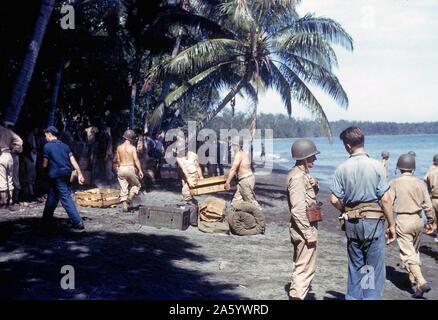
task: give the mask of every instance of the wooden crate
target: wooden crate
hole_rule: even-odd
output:
[[[227,177],[226,175],[222,176],[219,176],[207,178],[202,179],[198,180],[198,184],[193,188],[191,188],[190,192],[192,196],[213,193],[227,191],[224,187]],[[231,183],[231,190],[234,190],[236,186],[234,180],[234,178]]]
[[[98,207],[102,208],[117,204],[120,202],[120,191],[116,189],[97,188],[89,190],[75,192],[76,203],[81,206],[90,207]]]

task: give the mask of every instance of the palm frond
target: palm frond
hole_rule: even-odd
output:
[[[310,60],[297,56],[289,56],[288,65],[292,70],[306,82],[308,82],[316,86],[329,95],[337,103],[344,108],[348,108],[349,102],[348,97],[339,80],[335,74]]]
[[[339,45],[350,51],[354,50],[353,49],[353,40],[351,36],[347,33],[339,23],[331,19],[322,17],[316,17],[312,14],[307,14],[302,18],[294,22],[289,28],[285,29],[285,31],[291,31],[294,33],[314,33],[318,34],[322,36],[328,41],[333,44]]]
[[[299,103],[309,111],[313,118],[319,121],[326,132],[326,133],[331,141],[333,135],[328,118],[322,106],[302,79],[296,74],[290,68],[283,64],[278,68],[287,80],[290,86],[291,90],[292,97]]]
[[[323,37],[318,34],[306,33],[295,33],[287,31],[289,32],[284,32],[278,35],[270,42],[276,53],[284,59],[288,60],[290,55],[296,55],[310,60],[329,70],[338,66],[338,62],[336,54],[332,47],[330,45]]]
[[[290,84],[277,67],[272,61],[270,65],[271,87],[279,93],[285,107],[289,116],[291,115],[292,111],[292,100]]]
[[[212,39],[198,43],[193,46],[186,49],[181,52],[168,63],[165,67],[169,73],[179,76],[189,75],[198,70],[202,70],[210,67],[218,63],[232,60],[235,56],[242,55],[244,49],[241,43],[238,41],[230,39]]]
[[[167,95],[165,99],[164,98],[164,103],[166,107],[171,105],[174,103],[195,86],[201,83],[208,78],[208,76],[215,72],[225,65],[232,63],[232,60],[227,62],[222,63],[215,65],[215,66],[203,71],[192,78],[182,85],[175,89]]]

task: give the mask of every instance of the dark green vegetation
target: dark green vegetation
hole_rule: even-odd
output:
[[[256,126],[258,93],[263,88],[274,88],[282,97],[286,113],[293,116],[292,101],[300,103],[321,126],[325,134],[332,135],[323,107],[309,89],[312,84],[321,89],[342,107],[348,107],[348,98],[333,71],[338,65],[334,47],[338,46],[347,50],[353,50],[352,39],[336,21],[311,15],[299,16],[295,10],[300,0],[52,0],[28,1],[19,0],[2,4],[0,10],[1,54],[0,103],[3,119],[21,129],[46,126],[53,123],[63,128],[73,121],[80,124],[105,124],[120,131],[130,127],[166,128],[184,126],[187,120],[198,120],[198,129],[206,126],[220,111],[229,106],[236,94],[244,95],[253,105],[250,127]],[[67,4],[73,5],[75,10],[75,30],[63,30],[59,20],[66,15],[60,11]]]

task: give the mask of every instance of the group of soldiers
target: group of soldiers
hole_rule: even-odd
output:
[[[423,232],[429,234],[436,232],[436,217],[438,210],[438,154],[433,159],[433,164],[422,182],[413,175],[416,168],[415,154],[411,152],[400,156],[396,164],[401,176],[389,182],[387,162],[390,153],[382,152],[382,161],[371,159],[365,151],[365,136],[359,127],[350,127],[343,131],[340,137],[349,156],[335,171],[331,184],[330,203],[340,212],[339,220],[347,238],[348,266],[348,286],[346,299],[381,299],[385,280],[385,246],[397,240],[400,251],[400,257],[409,276],[414,297],[420,297],[432,289],[422,273],[419,249]],[[317,199],[320,182],[310,174],[319,153],[314,142],[308,139],[298,139],[291,147],[292,158],[296,161],[295,166],[288,173],[286,186],[290,213],[290,235],[294,250],[293,260],[294,266],[289,294],[290,299],[305,299],[316,271],[317,260],[318,224],[321,219],[321,204]],[[42,166],[47,172],[48,188],[47,199],[42,220],[50,225],[56,205],[61,202],[72,222],[73,230],[84,230],[84,225],[71,196],[69,185],[73,169],[76,173],[79,184],[85,184],[85,178],[70,146],[58,140],[61,134],[56,127],[50,126],[44,132],[46,142],[42,150]],[[118,145],[111,162],[120,186],[123,211],[128,211],[130,204],[141,188],[141,181],[145,176],[142,156],[148,149],[148,142],[131,129],[123,133],[123,142]],[[238,209],[243,203],[262,211],[254,193],[255,179],[250,158],[243,150],[243,138],[232,143],[234,158],[225,183],[225,189],[230,190],[232,179],[237,178],[237,189],[230,204]],[[23,143],[20,137],[8,128],[0,125],[0,204],[8,206],[13,195],[14,154],[22,152]],[[188,203],[197,203],[189,191],[203,178],[203,172],[197,154],[189,149],[189,145],[182,134],[175,139],[180,142],[186,146],[175,151],[182,184],[182,199]],[[363,280],[370,272],[372,283]]]
[[[339,220],[347,238],[348,266],[348,286],[346,299],[356,300],[369,299],[381,299],[385,280],[385,247],[397,239],[401,260],[408,274],[414,299],[422,296],[432,288],[422,274],[419,249],[423,232],[429,234],[436,232],[436,217],[438,210],[438,154],[434,157],[432,166],[424,179],[426,184],[413,175],[416,168],[415,154],[411,152],[400,156],[397,163],[397,168],[400,172],[400,177],[388,182],[386,162],[390,155],[386,152],[382,152],[383,162],[370,158],[365,151],[365,137],[360,127],[349,127],[339,135],[350,157],[337,168],[332,179],[330,202],[340,213]],[[318,181],[310,175],[310,170],[314,165],[318,151],[314,143],[307,139],[299,139],[292,146],[292,156],[296,161],[294,168],[288,173],[287,188],[291,218],[290,230],[294,252],[294,267],[289,295],[291,299],[305,299],[316,270],[318,233],[318,220],[313,211],[321,209],[316,197],[319,189]]]

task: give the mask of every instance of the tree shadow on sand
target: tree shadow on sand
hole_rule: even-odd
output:
[[[191,299],[246,299],[235,292],[237,285],[209,281],[209,273],[192,270],[193,267],[210,260],[197,252],[197,246],[187,241],[182,237],[171,235],[155,235],[136,233],[95,232],[73,233],[64,225],[60,225],[48,232],[41,229],[39,218],[23,218],[0,223],[0,299],[128,299],[132,300]],[[75,290],[62,290],[60,283],[63,276],[60,272],[63,265],[72,265],[75,270]]]
[[[431,246],[427,245],[422,245],[419,250],[420,252],[421,253],[426,255],[434,259],[438,262],[438,251],[433,249]]]
[[[410,286],[410,282],[408,274],[405,272],[401,272],[397,270],[392,266],[386,266],[386,279],[390,281],[393,285],[397,287],[399,290],[407,292],[412,294],[413,293]]]

